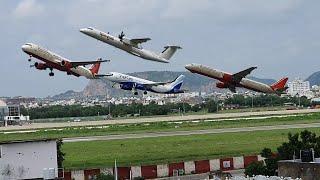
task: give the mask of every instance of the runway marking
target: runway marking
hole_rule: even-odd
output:
[[[266,126],[251,127],[235,128],[216,129],[202,130],[183,131],[167,132],[163,132],[147,133],[131,134],[113,135],[101,136],[81,137],[67,138],[63,138],[64,143],[65,142],[74,142],[91,141],[104,140],[102,141],[111,140],[132,139],[147,138],[160,137],[181,136],[191,135],[212,134],[228,133],[243,132],[261,131],[280,130],[287,129],[308,128],[313,128],[320,127],[320,123],[312,123],[310,124],[298,124],[288,125]]]

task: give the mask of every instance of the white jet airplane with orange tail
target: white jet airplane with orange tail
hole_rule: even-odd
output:
[[[236,92],[236,87],[241,87],[252,90],[258,92],[281,95],[279,94],[283,93],[287,88],[285,83],[289,80],[288,79],[287,77],[283,78],[275,83],[271,85],[269,85],[259,82],[246,78],[245,77],[249,74],[255,69],[258,67],[251,67],[247,69],[234,74],[232,74],[215,69],[211,68],[210,67],[198,64],[189,64],[184,67],[192,73],[196,73],[202,75],[219,80],[219,82],[215,85],[219,88],[227,88],[234,93]]]

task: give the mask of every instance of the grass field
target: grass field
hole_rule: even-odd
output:
[[[151,138],[122,140],[100,141],[64,143],[63,150],[66,154],[66,159],[63,165],[68,169],[72,169],[100,167],[104,167],[113,166],[115,158],[120,166],[155,164],[173,162],[192,160],[198,160],[246,155],[258,154],[264,147],[268,147],[274,150],[283,142],[287,141],[287,134],[290,132],[298,132],[303,129],[296,129],[292,130],[284,130],[264,131],[248,132],[234,133],[214,134],[181,136],[169,137]],[[319,128],[311,128],[310,130],[319,134],[320,130]]]
[[[295,116],[281,117],[274,117],[262,119],[246,119],[240,118],[239,120],[225,121],[194,121],[172,122],[161,122],[149,123],[118,125],[114,125],[94,127],[74,127],[57,129],[41,130],[34,132],[22,133],[18,133],[0,134],[0,142],[14,140],[34,139],[47,138],[64,138],[69,137],[92,136],[97,136],[115,134],[141,133],[146,132],[174,131],[185,130],[215,129],[220,128],[248,127],[258,126],[273,125],[295,124],[302,123],[311,123],[320,122],[320,113],[311,113],[309,114],[303,114]]]

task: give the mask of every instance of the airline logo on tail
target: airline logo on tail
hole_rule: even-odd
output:
[[[91,73],[94,75],[98,74],[100,67],[101,62],[96,62],[98,63],[93,64],[90,69]]]
[[[275,91],[279,93],[281,93],[287,89],[289,87],[286,87],[286,84],[288,80],[288,77],[286,77],[281,79],[275,83],[271,85],[271,88]]]

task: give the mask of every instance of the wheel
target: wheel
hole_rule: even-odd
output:
[[[138,95],[138,92],[134,92],[134,95]]]
[[[144,95],[148,94],[147,93],[147,91],[144,91]]]
[[[51,72],[50,71],[49,76],[54,76],[54,74],[55,73]]]
[[[31,62],[31,58],[29,58],[28,61]]]

